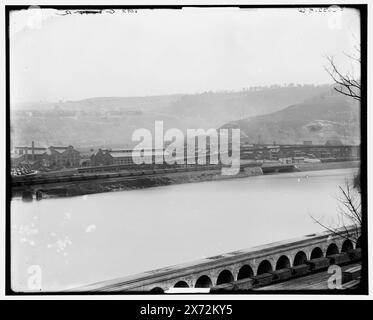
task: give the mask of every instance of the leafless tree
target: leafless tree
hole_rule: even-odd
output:
[[[328,62],[328,66],[324,67],[326,71],[331,77],[334,81],[336,85],[334,88],[337,92],[350,97],[356,100],[361,101],[361,83],[360,78],[356,79],[356,78],[352,73],[348,72],[346,74],[342,74],[339,69],[335,64],[334,57],[330,56],[325,56]],[[354,45],[354,54],[343,53],[352,63],[356,63],[360,66],[361,62],[360,45]]]
[[[339,205],[339,222],[335,227],[331,227],[324,224],[320,221],[312,217],[314,221],[333,234],[350,240],[356,243],[360,233],[360,228],[362,224],[361,196],[360,175],[360,168],[358,172],[351,180],[346,180],[344,187],[339,186],[340,193],[341,195],[337,198]],[[361,83],[360,79],[355,79],[351,73],[343,74],[339,70],[334,61],[333,57],[326,57],[329,64],[325,69],[334,81],[336,85],[334,88],[339,93],[361,102]],[[351,55],[344,53],[345,56],[355,63],[361,63],[360,54],[360,45],[354,46],[355,54]]]
[[[356,178],[359,178],[357,173],[354,177],[353,181],[346,179],[344,187],[339,186],[340,194],[337,198],[338,202],[338,222],[333,226],[329,226],[317,219],[311,216],[312,219],[321,226],[332,234],[350,240],[356,244],[358,239],[360,235],[360,229],[362,222],[362,215],[360,195],[360,188],[355,185]]]

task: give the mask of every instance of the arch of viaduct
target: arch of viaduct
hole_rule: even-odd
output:
[[[241,250],[203,259],[196,261],[151,271],[127,277],[98,283],[76,289],[80,291],[134,291],[138,292],[145,291],[161,292],[173,287],[209,287],[254,276],[271,271],[303,264],[306,260],[323,257],[361,247],[361,239],[354,229],[354,234],[351,238],[347,238],[347,231],[339,231],[340,236],[326,232],[309,235],[294,239],[259,246],[244,250]],[[351,236],[351,229],[348,234]]]

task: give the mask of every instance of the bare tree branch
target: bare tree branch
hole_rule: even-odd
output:
[[[351,240],[357,243],[357,241],[362,223],[362,216],[360,192],[360,168],[358,174],[354,176],[352,183],[346,180],[345,187],[338,186],[342,195],[337,199],[339,203],[339,228],[335,228],[329,227],[322,223],[318,220],[311,216],[313,220],[325,229],[336,236]],[[337,85],[334,89],[341,94],[352,98],[359,101],[361,100],[361,83],[360,79],[355,79],[352,74],[348,73],[344,75],[339,71],[332,56],[325,56],[330,66],[324,68]],[[353,55],[344,52],[344,55],[352,61],[361,63],[360,45],[355,45],[354,48],[357,54]],[[354,230],[355,237],[350,233],[350,229]]]
[[[338,69],[334,62],[334,58],[330,56],[325,56],[329,63],[329,67],[324,67],[324,68],[338,86],[333,88],[338,92],[346,96],[352,97],[354,99],[360,101],[361,99],[361,84],[360,80],[354,78],[349,74],[343,75]],[[358,57],[344,53],[348,58],[357,62],[360,62],[360,53]],[[356,51],[360,52],[359,50]]]

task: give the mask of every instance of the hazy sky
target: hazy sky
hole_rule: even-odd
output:
[[[135,13],[123,13],[119,10],[114,14],[107,13],[92,15],[75,14],[58,17],[57,11],[35,10],[12,12],[11,17],[10,48],[11,102],[72,100],[103,96],[135,96],[177,93],[190,93],[224,89],[235,90],[250,86],[290,83],[331,83],[330,79],[323,67],[326,63],[324,55],[336,55],[338,62],[347,67],[343,52],[351,53],[354,45],[359,41],[359,13],[348,8],[337,12],[302,13],[295,9],[203,9],[164,10],[140,10]]]

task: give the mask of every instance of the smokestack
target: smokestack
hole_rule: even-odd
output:
[[[35,159],[34,146],[34,141],[32,141],[32,161],[36,160]]]

